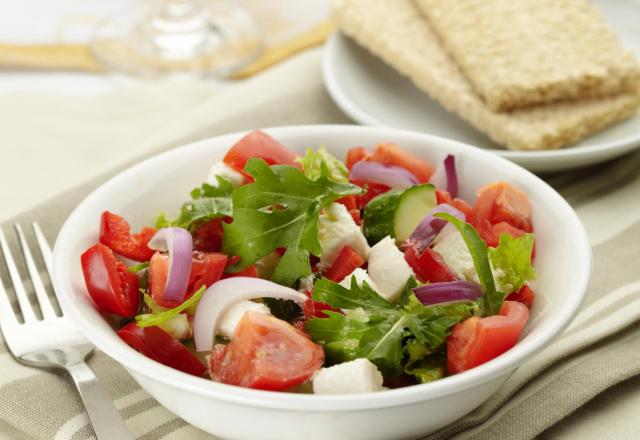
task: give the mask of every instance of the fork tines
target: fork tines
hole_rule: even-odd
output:
[[[57,316],[39,272],[23,231],[19,224],[14,224],[19,244],[37,301],[44,320],[53,318]],[[38,319],[30,302],[28,294],[13,256],[3,232],[0,228],[0,248],[22,316],[25,323],[29,323]],[[47,273],[51,274],[51,250],[40,228],[37,223],[33,223],[33,229]],[[0,324],[11,322],[18,323],[15,316],[6,291],[0,279]]]

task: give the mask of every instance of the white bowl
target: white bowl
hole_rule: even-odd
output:
[[[175,213],[192,188],[200,184],[212,163],[221,159],[229,147],[244,134],[237,133],[205,140],[166,152],[134,166],[111,179],[87,197],[72,213],[59,234],[54,251],[53,282],[65,312],[75,324],[96,346],[123,366],[145,390],[171,411],[193,425],[224,438],[243,439],[376,439],[413,438],[437,430],[469,412],[491,396],[517,367],[544,347],[570,323],[586,291],[591,272],[591,251],[586,234],[576,214],[561,196],[536,176],[507,160],[458,142],[424,134],[380,128],[338,125],[273,128],[265,130],[291,149],[302,153],[306,147],[324,145],[340,158],[349,147],[360,145],[371,147],[382,141],[391,141],[437,165],[449,153],[456,155],[462,196],[472,201],[477,187],[498,180],[506,180],[528,193],[533,211],[533,221],[537,235],[536,280],[537,300],[523,338],[515,347],[492,361],[471,370],[432,383],[368,394],[324,396],[269,392],[235,387],[188,375],[150,360],[127,346],[95,309],[86,292],[79,261],[82,252],[97,241],[100,212],[107,209],[123,215],[136,227],[152,223],[158,212]]]

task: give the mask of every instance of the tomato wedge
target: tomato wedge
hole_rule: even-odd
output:
[[[355,179],[350,182],[363,188],[364,192],[360,194],[355,196],[358,209],[364,209],[370,200],[374,198],[378,195],[386,192],[390,190],[390,187],[382,184]]]
[[[529,310],[525,305],[514,301],[505,301],[500,309],[499,315],[482,318],[472,317],[456,325],[447,339],[447,368],[450,373],[459,373],[470,369],[486,362],[505,352],[515,345],[529,317]]]
[[[358,205],[357,199],[355,195],[349,195],[336,200],[336,202],[344,205],[356,223],[357,224],[361,223],[360,211]]]
[[[227,258],[225,254],[194,251],[192,259],[192,265],[189,282],[187,288],[186,300],[204,284],[207,288],[220,279],[226,266]],[[164,299],[164,290],[168,273],[169,265],[169,260],[167,254],[158,252],[151,258],[148,270],[148,286],[151,296],[157,304],[163,307],[177,307],[180,303],[173,301],[168,301]]]
[[[360,146],[349,149],[347,152],[345,163],[346,167],[350,170],[356,163],[363,160],[367,160],[372,154],[365,148]]]
[[[154,251],[147,246],[148,242],[156,234],[156,228],[143,227],[140,233],[135,234],[131,234],[131,228],[128,222],[122,217],[108,211],[104,211],[101,216],[99,241],[121,256],[137,261],[148,261],[153,255]]]
[[[416,156],[401,148],[397,145],[392,143],[382,143],[377,145],[374,152],[368,159],[379,163],[398,166],[404,168],[409,171],[422,183],[427,183],[435,170],[432,165]]]
[[[125,265],[116,259],[110,248],[98,242],[81,255],[81,265],[87,289],[93,301],[99,310],[125,317],[132,317],[137,313],[140,302],[140,294],[138,288],[138,279],[136,275],[128,271]]]
[[[478,191],[478,196],[473,207],[473,215],[475,222],[479,223],[485,220],[493,225],[502,222],[510,223],[513,226],[526,232],[532,232],[531,214],[531,210],[527,195],[523,192],[506,182],[497,182],[485,186]]]
[[[308,380],[314,372],[321,368],[324,361],[324,352],[322,347],[314,343],[302,332],[286,322],[271,316],[253,312],[246,312],[237,327],[230,343],[226,346],[215,345],[210,362],[211,379],[224,383],[251,388],[279,391],[285,390]]]
[[[117,333],[120,338],[130,346],[144,355],[160,363],[192,375],[198,376],[202,376],[207,368],[183,345],[163,330],[156,326],[142,327],[138,327],[135,322],[131,322],[119,330]]]
[[[415,273],[419,281],[424,282],[444,282],[453,281],[456,279],[455,275],[449,268],[440,254],[429,247],[419,256],[414,246],[409,246],[405,251],[405,259]]]
[[[193,246],[194,250],[206,252],[219,252],[221,249],[223,233],[222,219],[214,219],[204,222],[200,222],[203,224],[198,224],[192,234],[193,236]]]
[[[266,161],[270,165],[278,164],[291,165],[300,168],[300,163],[296,161],[297,155],[293,152],[289,150],[276,140],[265,132],[258,130],[254,130],[246,135],[232,146],[223,159],[224,162],[239,170],[243,170],[247,162],[251,158],[260,158]]]
[[[517,292],[513,292],[507,296],[506,301],[514,301],[519,302],[525,305],[530,310],[535,300],[535,293],[530,287],[525,285]]]
[[[335,282],[339,282],[341,281],[355,270],[363,265],[364,261],[351,246],[345,245],[340,252],[331,266],[325,271],[324,276],[330,280]]]

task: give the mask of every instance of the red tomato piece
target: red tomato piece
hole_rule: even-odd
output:
[[[520,237],[527,233],[519,228],[517,228],[506,222],[501,222],[492,226],[493,234],[496,238],[496,242],[495,246],[499,245],[499,238],[501,234],[506,233],[514,237]],[[536,249],[535,240],[532,251],[532,261],[535,260]]]
[[[118,336],[127,344],[144,355],[162,364],[196,376],[202,376],[207,368],[183,345],[163,330],[157,326],[143,327],[138,327],[135,322],[131,322],[122,328],[117,332]]]
[[[505,352],[515,345],[529,317],[529,311],[527,307],[519,302],[505,301],[500,309],[499,315],[482,318],[472,317],[454,326],[452,333],[447,339],[447,366],[449,373],[459,373],[470,369],[486,362]]]
[[[481,188],[478,192],[478,197],[473,207],[474,215],[478,221],[485,219],[492,224],[496,224],[502,222],[506,222],[526,232],[532,232],[531,214],[531,210],[527,195],[523,192],[506,182],[497,182]]]
[[[361,220],[360,215],[360,211],[359,211],[357,199],[355,195],[348,195],[335,201],[344,205],[356,223],[356,224],[360,224]]]
[[[345,245],[341,250],[337,257],[331,266],[325,271],[324,276],[332,281],[337,282],[341,281],[355,270],[363,265],[364,261],[351,246]]]
[[[506,298],[507,301],[514,301],[519,302],[525,305],[530,310],[535,300],[535,293],[530,287],[525,285],[517,292],[513,292],[509,294]]]
[[[251,158],[260,158],[266,161],[270,165],[278,164],[291,165],[299,168],[302,166],[296,161],[297,155],[289,150],[276,140],[265,132],[258,130],[254,130],[243,137],[232,146],[223,159],[224,162],[239,170],[243,170],[247,162]]]
[[[375,151],[368,160],[374,161],[379,163],[398,166],[404,168],[409,171],[422,183],[427,183],[435,170],[432,165],[392,143],[382,143],[377,145]]]
[[[353,180],[350,182],[363,188],[364,192],[356,196],[357,207],[360,209],[364,209],[368,202],[374,198],[378,195],[386,192],[390,190],[390,187],[382,184],[370,182],[359,180]]]
[[[348,150],[347,153],[345,163],[346,167],[350,170],[356,163],[363,160],[367,160],[372,154],[365,148],[360,146],[359,147],[355,147]]]
[[[305,334],[286,322],[271,316],[253,312],[246,312],[237,327],[229,344],[223,348],[215,347],[212,353],[210,365],[211,376],[213,380],[229,384],[252,388],[277,391],[285,390],[308,380],[312,374],[322,367],[324,360],[324,349],[310,340]]]
[[[452,206],[460,211],[464,214],[465,214],[465,218],[469,221],[469,218],[472,211],[472,207],[464,200],[459,198],[456,198],[451,201],[451,206]]]
[[[443,282],[454,281],[456,277],[446,264],[442,256],[431,248],[428,248],[419,256],[414,246],[409,246],[405,251],[405,259],[415,273],[420,282]]]
[[[223,274],[222,278],[225,279],[225,278],[238,277],[248,277],[259,278],[259,275],[257,269],[255,265],[251,265],[240,271],[239,272]]]
[[[140,302],[140,294],[138,288],[138,279],[136,275],[128,271],[125,265],[116,259],[111,249],[101,243],[97,243],[81,255],[81,265],[87,289],[93,301],[100,311],[112,313],[125,317],[132,317],[137,313]]]
[[[305,292],[309,299],[304,302],[302,307],[302,311],[305,319],[314,318],[325,318],[328,316],[322,312],[327,310],[342,314],[341,310],[333,307],[326,303],[318,301],[311,300],[311,291]]]
[[[155,228],[143,227],[139,234],[131,234],[131,228],[128,222],[122,217],[108,211],[104,211],[101,216],[99,241],[121,256],[137,261],[148,261],[152,256],[154,251],[147,246],[148,242],[157,232]]]
[[[220,279],[226,266],[227,258],[225,254],[193,251],[191,272],[184,300],[188,299],[196,291],[204,284],[207,288]],[[164,290],[168,274],[169,264],[168,254],[158,252],[151,258],[148,270],[148,286],[151,296],[157,304],[163,307],[175,307],[179,305],[179,302],[164,300]]]
[[[206,252],[219,252],[221,248],[223,235],[223,230],[222,219],[214,219],[199,224],[192,234],[193,236],[193,246],[194,250]]]
[[[450,204],[452,203],[452,199],[450,194],[447,190],[436,189],[436,202],[438,205],[443,203]]]

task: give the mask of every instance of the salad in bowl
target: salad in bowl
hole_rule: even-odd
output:
[[[341,160],[321,146],[299,155],[263,131],[253,131],[232,144],[222,160],[214,162],[203,183],[187,195],[174,214],[148,212],[150,224],[133,233],[127,219],[107,207],[95,221],[99,239],[82,253],[80,261],[87,293],[98,310],[109,318],[121,340],[152,360],[186,373],[230,385],[264,390],[321,394],[343,394],[373,392],[430,382],[470,370],[510,350],[521,336],[535,298],[531,283],[535,280],[535,237],[528,194],[504,180],[480,186],[475,197],[464,199],[457,189],[466,176],[458,174],[455,155],[447,155],[442,163],[431,164],[394,143],[383,142],[370,149],[354,145]]]

